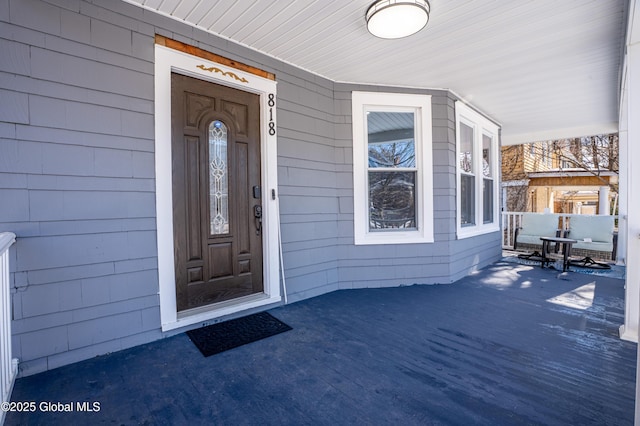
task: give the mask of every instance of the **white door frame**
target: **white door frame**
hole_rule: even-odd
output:
[[[156,44],[155,50],[155,160],[158,269],[161,324],[163,332],[281,301],[279,274],[278,208],[277,195],[277,143],[275,119],[276,82],[268,79]],[[173,72],[257,94],[260,98],[261,166],[263,217],[263,250],[264,290],[262,294],[249,296],[178,314],[176,300],[172,189],[171,122],[171,76]]]

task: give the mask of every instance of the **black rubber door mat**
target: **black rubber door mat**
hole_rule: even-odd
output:
[[[291,330],[292,328],[266,312],[261,312],[244,317],[222,322],[186,332],[190,339],[198,348],[205,357],[209,356],[275,335]]]

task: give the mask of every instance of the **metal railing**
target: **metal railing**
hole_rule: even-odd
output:
[[[18,369],[18,360],[12,358],[11,313],[10,278],[9,277],[9,248],[15,241],[15,234],[7,232],[5,233],[0,233],[0,334],[0,403],[5,403],[9,401]],[[0,425],[4,424],[5,410],[0,410]]]
[[[502,249],[513,249],[513,242],[515,229],[521,226],[523,212],[502,212]],[[581,215],[575,214],[571,214],[559,213],[559,229],[567,230],[569,228],[571,217]],[[614,231],[618,231],[618,215],[614,216],[615,226]]]

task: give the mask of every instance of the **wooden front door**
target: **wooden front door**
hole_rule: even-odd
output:
[[[258,95],[177,74],[172,74],[172,175],[176,290],[177,310],[182,311],[257,293],[263,292],[263,266],[262,259],[260,130],[259,123],[260,107]]]

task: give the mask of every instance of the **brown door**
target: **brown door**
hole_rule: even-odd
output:
[[[262,274],[262,233],[261,222],[259,96],[238,90],[172,73],[172,165],[174,236],[177,309],[182,311],[244,296],[263,291]]]

